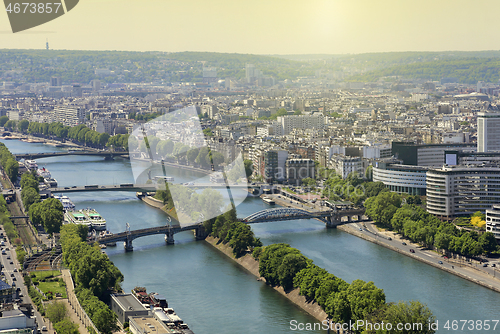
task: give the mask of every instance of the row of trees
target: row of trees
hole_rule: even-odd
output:
[[[130,137],[129,144],[130,151],[138,151],[146,154],[146,156],[152,155],[155,160],[165,159],[169,160],[186,161],[192,165],[196,165],[209,169],[211,165],[218,166],[224,162],[224,156],[219,152],[213,151],[207,147],[191,147],[180,142],[175,142],[170,139],[166,140],[162,140],[155,136],[147,136],[144,140],[139,141],[134,137]]]
[[[236,210],[233,208],[214,219],[206,220],[203,225],[206,233],[220,239],[224,244],[228,244],[232,247],[233,253],[236,257],[240,257],[246,254],[248,250],[252,251],[256,247],[261,247],[262,243],[259,238],[255,237],[253,232],[247,224],[237,221]]]
[[[72,322],[71,321],[68,316],[68,311],[65,304],[62,302],[58,302],[56,301],[51,303],[46,306],[45,313],[52,323],[54,328],[57,333],[72,334],[78,334],[78,325]]]
[[[354,172],[349,174],[347,178],[343,180],[342,176],[330,172],[327,179],[324,183],[324,187],[322,195],[334,201],[342,200],[346,200],[350,201],[356,205],[359,205],[367,198],[378,195],[381,192],[389,191],[382,182],[373,182],[367,181],[359,177],[357,173]]]
[[[266,279],[267,283],[274,286],[282,286],[286,291],[296,288],[300,289],[300,294],[305,296],[308,301],[316,301],[328,315],[333,322],[341,324],[363,320],[377,320],[378,323],[389,322],[395,326],[399,323],[421,323],[424,330],[428,329],[428,324],[436,320],[427,307],[416,301],[411,301],[410,303],[386,304],[384,291],[378,288],[371,282],[366,282],[362,280],[355,280],[350,284],[319,267],[315,265],[298,250],[291,247],[287,244],[280,243],[267,246],[263,248],[255,248],[254,255],[259,261],[259,274]],[[357,333],[372,333],[368,329],[357,328],[353,331]],[[430,330],[421,332],[430,333],[435,333]]]
[[[88,230],[85,226],[73,224],[66,224],[61,229],[61,242],[64,262],[70,270],[76,286],[75,290],[78,299],[80,303],[100,332],[105,334],[109,334],[117,329],[116,321],[117,317],[102,300],[108,299],[110,290],[121,291],[120,285],[123,280],[123,275],[119,270],[109,259],[106,254],[103,254],[97,244],[89,245],[85,242]]]
[[[42,202],[40,201],[39,188],[39,180],[37,176],[35,176],[34,173],[25,173],[22,175],[20,183],[21,187],[21,198],[26,211],[29,212],[30,220],[35,224],[44,226],[46,232],[51,234],[59,232],[63,222],[63,207],[60,201],[54,198],[47,199]]]
[[[9,178],[12,182],[16,182],[18,177],[19,164],[18,163],[12,154],[8,149],[3,143],[0,143],[0,162],[5,172]]]
[[[378,196],[369,198],[365,202],[366,214],[378,224],[386,228],[392,229],[412,241],[420,244],[428,248],[436,248],[470,257],[493,252],[499,253],[500,249],[495,240],[494,236],[491,232],[487,232],[480,235],[475,231],[470,231],[456,228],[452,223],[440,220],[431,214],[427,213],[424,209],[414,204],[406,204],[401,207],[401,199],[400,195],[390,192],[382,192]]]
[[[8,119],[7,115],[0,117],[0,125],[11,131],[18,131],[22,133],[28,133],[34,135],[49,137],[52,136],[56,137],[62,140],[70,139],[84,145],[97,148],[110,147],[128,149],[128,134],[120,134],[112,136],[106,133],[100,133],[87,127],[83,124],[72,127],[66,126],[59,122],[49,123],[30,122],[26,120],[22,120],[18,122]]]

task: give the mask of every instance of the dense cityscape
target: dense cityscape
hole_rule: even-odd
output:
[[[174,234],[195,229],[195,240],[205,240],[269,286],[274,287],[316,320],[307,324],[283,318],[288,331],[363,333],[433,333],[446,330],[457,332],[453,322],[438,321],[426,302],[389,300],[383,290],[370,281],[337,277],[291,244],[263,242],[251,223],[308,219],[325,223],[325,229],[332,227],[500,293],[497,268],[500,254],[500,80],[496,69],[500,52],[414,52],[349,55],[264,56],[206,53],[54,51],[48,50],[0,50],[0,106],[2,186],[3,196],[0,200],[2,229],[2,268],[0,329],[13,333],[55,332],[60,333],[193,333],[197,329],[169,307],[168,296],[150,293],[138,283],[132,294],[121,289],[126,277],[107,255],[107,246],[123,241],[126,251],[133,251],[132,240],[137,235],[165,234],[166,244],[174,244]],[[76,211],[66,193],[98,190],[134,191],[144,204],[161,210],[167,225],[108,232],[97,210]],[[135,171],[133,182],[88,183],[75,174],[73,184],[60,184],[41,164],[45,155],[74,153],[142,164],[149,163],[149,174]],[[278,208],[239,214],[249,195]],[[12,142],[47,145],[40,153],[11,151]],[[498,320],[484,319],[473,322],[473,331],[495,330]],[[195,173],[193,179],[177,179],[165,172],[165,166]],[[229,189],[230,203],[215,189]],[[394,324],[395,328],[372,328],[382,323]],[[412,323],[421,327],[398,328]]]

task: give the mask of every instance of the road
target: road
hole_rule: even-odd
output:
[[[5,281],[10,285],[17,288],[20,288],[20,296],[21,303],[28,303],[34,305],[30,298],[21,273],[20,271],[21,267],[17,260],[15,250],[6,237],[2,237],[5,246],[1,246],[2,254],[1,252],[0,258],[3,266],[2,271],[5,277]],[[38,311],[33,307],[35,317],[36,317],[37,328],[41,328],[45,326],[49,329],[43,333],[53,334],[54,332],[49,323],[49,321],[45,322],[44,319]],[[6,234],[0,226],[0,233]]]
[[[500,269],[499,271],[500,260],[496,259],[489,262],[487,267],[483,267],[482,264],[477,261],[466,262],[455,259],[448,259],[434,251],[425,249],[419,245],[412,243],[393,232],[387,231],[379,231],[373,222],[365,222],[361,223],[353,223],[341,227],[352,234],[361,236],[367,239],[372,239],[377,243],[406,255],[414,258],[456,275],[500,292]],[[438,264],[440,260],[443,264]],[[490,266],[495,263],[495,267]],[[414,249],[414,253],[410,252]]]

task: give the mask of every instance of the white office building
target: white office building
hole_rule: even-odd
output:
[[[500,167],[496,166],[486,166],[482,167],[474,166],[460,166],[452,167],[443,166],[442,168],[429,170],[426,175],[427,211],[432,214],[445,219],[450,219],[460,216],[469,216],[478,211],[484,212],[489,209],[494,205],[500,203]]]
[[[500,113],[493,113],[479,112],[477,120],[478,121],[477,144],[477,152],[483,152],[500,151]]]
[[[486,231],[489,232],[493,233],[498,243],[500,243],[500,204],[498,205],[493,205],[491,209],[486,210]]]
[[[321,114],[316,115],[298,115],[282,116],[277,118],[278,122],[281,126],[281,130],[283,135],[287,135],[295,129],[323,129],[325,126],[325,117]]]
[[[376,162],[373,168],[373,182],[382,182],[391,191],[399,193],[407,193],[413,195],[426,195],[426,174],[429,169],[428,167],[395,164]]]

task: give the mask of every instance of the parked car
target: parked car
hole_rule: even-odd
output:
[[[481,266],[486,267],[489,265],[486,263],[485,263]]]
[[[443,263],[444,262],[440,261],[437,263],[442,265]]]
[[[402,245],[406,246],[407,244],[404,242],[402,242]]]
[[[412,253],[415,253],[415,250],[414,249],[410,249],[411,254]]]

